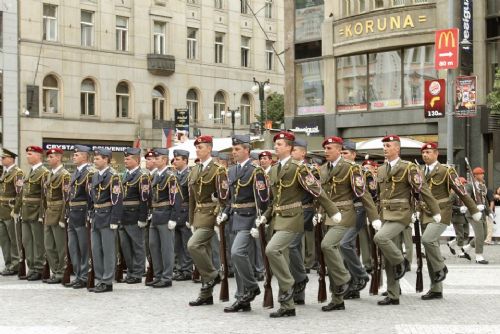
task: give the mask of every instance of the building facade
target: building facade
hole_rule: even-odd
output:
[[[229,136],[232,131],[231,112],[237,109],[234,128],[237,132],[248,133],[260,112],[258,98],[252,91],[254,77],[258,80],[270,80],[273,91],[283,92],[284,69],[278,55],[283,48],[283,3],[266,0],[229,1],[225,0],[148,0],[144,1],[124,0],[101,1],[93,0],[47,0],[41,1],[27,0],[20,3],[19,81],[20,149],[30,144],[42,144],[46,149],[55,145],[67,150],[66,162],[70,162],[69,149],[76,143],[109,147],[115,151],[114,161],[119,164],[121,157],[120,152],[139,138],[143,147],[161,146],[164,129],[175,129],[175,114],[183,121],[188,113],[190,136],[201,133],[218,136]]]

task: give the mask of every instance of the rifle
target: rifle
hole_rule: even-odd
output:
[[[91,239],[91,230],[92,226],[91,225],[90,219],[91,218],[87,217],[87,222],[88,242],[89,261],[88,272],[87,285],[87,289],[93,289],[95,286],[95,282],[94,284],[95,278],[95,274],[93,266],[92,244]]]
[[[479,204],[484,205],[484,200],[482,195],[473,177],[473,172],[467,157],[464,157],[465,161],[468,172],[469,178],[469,183],[471,183],[474,197],[474,200]]]
[[[45,254],[45,260],[42,271],[42,280],[44,281],[48,281],[46,280],[50,279],[50,267],[47,259]]]
[[[327,300],[326,285],[326,278],[325,280],[326,272],[326,267],[325,263],[324,256],[321,249],[321,244],[323,237],[323,228],[321,222],[317,222],[314,228],[315,230],[315,244],[316,252],[318,259],[319,266],[318,269],[318,280],[319,284],[318,293],[318,302],[321,303]]]
[[[261,246],[261,250],[264,263],[265,272],[265,276],[264,289],[265,289],[263,303],[263,308],[272,308],[274,307],[272,287],[271,285],[272,275],[269,262],[265,252],[267,245],[266,237],[266,233],[264,224],[259,225],[259,238]]]
[[[19,217],[18,219],[14,219],[14,225],[17,237],[19,250],[20,252],[19,257],[18,278],[22,280],[26,279],[27,278],[26,271],[26,260],[25,251],[24,247],[22,243],[22,223]]]
[[[118,231],[117,232],[116,237],[116,241],[117,245],[116,245],[118,253],[117,256],[117,261],[115,271],[115,279],[117,283],[122,283],[124,282],[123,278],[123,274],[124,270],[125,269],[123,251],[122,253],[120,238]]]
[[[147,236],[148,244],[145,245],[146,249],[146,254],[148,265],[146,270],[146,274],[145,283],[149,283],[153,281],[154,277],[154,273],[153,266],[152,258],[149,246],[149,227],[151,223],[151,219],[148,219],[148,223],[146,227],[145,233]]]
[[[414,229],[415,235],[414,239],[415,243],[417,259],[417,267],[416,276],[417,274],[416,283],[416,292],[423,292],[423,277],[422,270],[423,262],[422,258],[421,239],[421,235],[420,222],[417,214],[416,219],[414,223]],[[416,211],[418,207],[418,203],[420,202],[420,194],[418,193],[412,192],[413,194],[415,210]],[[415,158],[415,162],[420,168],[420,165]]]
[[[200,274],[196,266],[196,265],[193,264],[192,281],[196,283],[199,283],[200,281]]]
[[[68,222],[66,222],[65,231],[65,259],[64,257],[65,265],[65,269],[62,280],[62,284],[66,284],[70,282],[70,278],[72,273],[73,273],[73,269],[71,260],[69,252],[69,248],[68,241],[69,240],[68,235]]]
[[[379,256],[379,250],[376,244],[373,240],[376,232],[370,223],[368,227],[368,232],[371,243],[371,250],[373,261],[373,266],[371,276],[371,280],[369,292],[372,295],[378,295],[378,290],[381,284],[381,268]]]
[[[226,254],[226,249],[225,230],[224,232],[225,226],[225,222],[222,222],[219,226],[220,250],[221,266],[221,270],[223,274],[223,279],[222,277],[221,283],[220,294],[219,299],[224,302],[229,300],[228,281],[228,268]]]

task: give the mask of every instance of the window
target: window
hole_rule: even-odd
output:
[[[358,0],[359,8],[359,13],[362,13],[366,11],[366,0]]]
[[[343,1],[344,5],[344,9],[343,7],[344,12],[344,16],[349,16],[353,14],[352,6],[353,4],[351,0],[345,0]]]
[[[438,73],[434,68],[434,48],[433,44],[428,46],[423,46],[408,48],[404,50],[404,61],[403,66],[404,80],[404,102],[405,106],[423,106],[424,102],[424,80],[438,79]]]
[[[0,11],[0,49],[3,48],[3,12]]]
[[[96,116],[96,91],[94,82],[90,79],[84,79],[81,85],[81,115],[88,116]]]
[[[215,63],[223,63],[223,59],[224,43],[224,34],[222,33],[217,33],[216,31],[215,36]]]
[[[57,5],[43,4],[43,39],[49,41],[57,41]]]
[[[274,54],[274,47],[273,49],[274,42],[272,41],[266,41],[266,52],[265,50],[266,58],[266,70],[273,70]]]
[[[305,115],[325,113],[324,100],[323,66],[323,61],[319,60],[313,60],[311,61],[303,62],[296,64],[295,70],[296,76],[296,102],[298,115]]]
[[[368,85],[370,109],[372,110],[393,108],[397,108],[401,107],[401,51],[392,51],[369,54],[369,81]]]
[[[197,57],[197,31],[199,31],[195,28],[187,28],[187,58],[190,59],[196,59]]]
[[[128,49],[128,17],[116,16],[116,50],[121,51],[127,51]]]
[[[413,3],[416,4],[421,4],[428,3],[428,0],[413,0]],[[495,1],[497,0],[492,0]]]
[[[405,4],[405,0],[392,0],[392,5],[393,7],[398,6],[404,6]]]
[[[248,37],[243,37],[242,35],[241,40],[241,66],[244,67],[249,67],[250,65],[250,38]]]
[[[240,9],[241,14],[248,14],[248,1],[250,0],[240,0],[240,5],[241,11]]]
[[[130,116],[129,113],[129,109],[130,97],[129,88],[128,84],[124,82],[120,82],[117,87],[116,92],[116,117],[119,118],[127,118]]]
[[[56,77],[52,75],[49,75],[44,78],[43,83],[43,90],[42,95],[43,101],[43,112],[49,114],[55,114],[59,113],[59,86]]]
[[[166,54],[166,24],[163,22],[159,22],[155,21],[154,24],[154,54],[158,54],[162,55]]]
[[[186,98],[187,106],[189,113],[189,117],[191,121],[192,119],[194,123],[198,123],[198,95],[194,89],[190,89],[187,93]]]
[[[224,118],[223,113],[225,113],[226,106],[224,94],[220,91],[215,95],[214,100],[214,124],[222,124],[226,123]]]
[[[272,10],[273,0],[265,0],[265,18],[269,18],[268,19],[272,18]]]
[[[3,73],[0,69],[0,117],[3,116]]]
[[[217,9],[222,9],[223,7],[223,0],[214,0],[214,7]]]
[[[160,86],[156,86],[153,90],[152,95],[152,106],[153,120],[162,120],[162,121],[166,119],[166,105],[165,92],[164,88]]]
[[[250,98],[248,94],[243,94],[241,98],[240,104],[241,124],[242,125],[250,125],[251,107]]]
[[[93,27],[94,29],[93,17],[94,13],[89,11],[81,11],[81,45],[84,46],[89,47],[93,45]]]
[[[374,0],[374,8],[376,9],[383,8],[384,6],[384,0]]]

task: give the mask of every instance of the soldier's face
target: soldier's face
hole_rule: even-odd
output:
[[[80,165],[88,161],[88,157],[87,153],[79,152],[75,152],[72,157],[73,163],[77,164],[75,165]]]
[[[266,169],[270,166],[272,162],[271,158],[267,156],[262,156],[264,157],[261,157],[259,161],[260,161],[260,166],[265,169]]]
[[[483,183],[484,181],[484,174],[474,174],[474,177],[478,182]]]
[[[239,163],[246,161],[249,157],[249,153],[248,149],[243,148],[243,146],[241,145],[234,145],[232,148],[232,154],[234,161],[235,161]]]
[[[278,158],[280,159],[285,158],[290,155],[292,147],[290,146],[286,140],[282,139],[277,139],[274,144],[275,152]]]
[[[356,152],[355,151],[347,150],[342,150],[341,153],[342,157],[347,160],[354,161],[355,161],[356,156]]]
[[[100,155],[95,155],[93,161],[96,169],[101,170],[106,168],[108,164],[108,158],[104,157]]]
[[[34,165],[39,163],[40,161],[41,163],[41,154],[36,152],[33,152],[29,151],[31,152],[26,152],[26,157],[27,161],[30,165]]]
[[[292,158],[295,160],[301,161],[305,159],[306,152],[304,148],[300,147],[294,147],[291,154]]]
[[[133,156],[127,156],[125,157],[124,158],[124,164],[125,168],[130,169],[132,169],[138,166],[139,163],[138,163],[137,159]]]
[[[2,157],[2,165],[6,167],[7,167],[11,166],[14,162],[14,159],[10,157]]]
[[[398,157],[399,155],[400,150],[400,146],[398,143],[394,142],[384,142],[383,145],[384,156],[391,161]]]
[[[167,164],[168,158],[165,156],[159,156],[155,158],[155,164],[156,168],[160,169],[160,170],[164,168]]]
[[[184,158],[180,156],[176,157],[175,156],[173,164],[176,169],[180,171],[184,169],[185,168],[187,164],[187,160],[184,160]]]
[[[325,145],[324,149],[326,161],[336,161],[339,157],[341,153],[341,145],[340,145],[333,143],[331,144]]]
[[[211,153],[211,146],[207,144],[203,143],[196,145],[195,147],[197,158],[198,158],[202,161],[205,161],[210,157]]]
[[[153,157],[147,157],[146,160],[146,168],[149,170],[153,170],[155,167],[156,169],[155,164],[155,158]]]
[[[422,158],[425,163],[425,164],[430,165],[434,163],[437,160],[438,156],[438,150],[430,149],[426,149],[422,151]]]
[[[62,156],[57,154],[49,154],[47,157],[47,161],[49,166],[53,168],[57,167],[60,164]]]

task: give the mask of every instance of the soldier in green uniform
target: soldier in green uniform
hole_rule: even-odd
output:
[[[21,194],[23,183],[23,171],[15,164],[16,154],[6,149],[3,149],[2,156],[3,173],[0,179],[0,244],[2,251],[5,265],[5,269],[1,273],[1,275],[8,276],[17,274],[19,262],[19,253],[18,246],[21,246],[21,242],[18,240],[19,236],[15,231],[21,226],[18,226],[18,221],[21,204]]]
[[[21,212],[22,222],[22,243],[25,249],[27,262],[29,269],[27,280],[32,281],[40,280],[45,260],[44,233],[43,219],[44,215],[43,196],[43,187],[49,172],[42,164],[43,154],[43,148],[36,146],[28,146],[26,149],[26,158],[31,167],[29,174],[25,178],[22,194],[22,208]]]
[[[429,291],[421,297],[423,300],[442,299],[442,282],[446,277],[448,271],[440,251],[439,238],[451,221],[452,211],[452,203],[450,199],[450,195],[451,189],[458,196],[471,213],[474,220],[480,220],[481,214],[477,209],[475,203],[467,194],[454,168],[445,165],[441,165],[438,160],[438,147],[436,143],[425,143],[421,150],[423,159],[425,163],[425,181],[439,205],[441,212],[442,218],[441,222],[434,221],[431,214],[426,205],[422,205],[420,215],[423,229],[422,242],[425,249],[428,271],[431,282],[431,287]]]
[[[277,311],[270,314],[271,318],[295,316],[295,308],[293,298],[295,290],[299,291],[304,287],[296,283],[290,271],[288,252],[289,247],[296,237],[304,231],[304,210],[301,202],[305,192],[311,193],[334,221],[340,222],[341,215],[338,209],[326,195],[319,182],[305,165],[291,158],[291,154],[295,137],[291,132],[281,132],[273,138],[276,155],[280,161],[272,167],[269,177],[272,194],[272,201],[262,217],[256,220],[257,227],[261,224],[271,221],[274,233],[266,248],[266,254],[272,271],[278,281],[280,291],[279,296],[280,307]]]
[[[44,244],[48,262],[53,275],[46,283],[53,284],[61,283],[66,265],[65,261],[66,245],[65,240],[66,218],[66,208],[69,191],[70,173],[62,166],[62,156],[64,152],[61,148],[52,148],[46,152],[48,164],[51,170],[44,184],[44,205],[45,209],[44,218]]]
[[[468,209],[456,194],[452,192],[450,200],[452,203],[452,216],[451,221],[453,225],[456,237],[456,238],[446,243],[452,255],[456,255],[456,251],[455,246],[459,246],[461,252],[457,255],[461,258],[466,258],[470,261],[471,260],[470,255],[462,251],[463,246],[467,243],[469,235],[469,223],[465,215]],[[462,185],[464,186],[468,183],[464,177],[459,177]]]
[[[388,297],[378,302],[378,305],[398,305],[400,292],[399,280],[403,277],[410,264],[403,256],[401,249],[401,232],[411,223],[412,209],[412,194],[419,193],[423,202],[428,206],[429,214],[435,223],[440,223],[441,217],[439,206],[423,179],[417,166],[410,162],[400,159],[400,138],[395,135],[388,135],[382,139],[384,152],[387,162],[378,168],[377,179],[381,217],[384,221],[384,225],[372,223],[373,228],[378,231],[373,239],[381,250],[384,256],[385,269],[387,278],[387,289]]]

